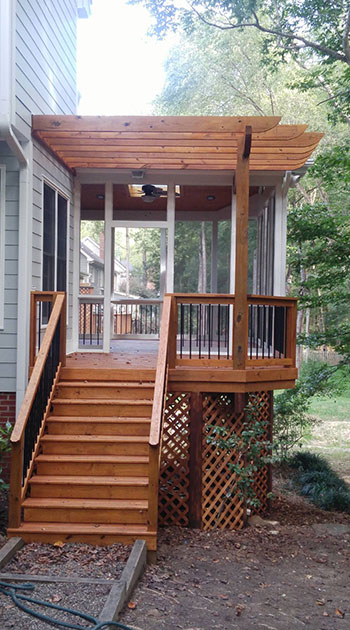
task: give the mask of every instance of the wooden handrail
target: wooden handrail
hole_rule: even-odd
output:
[[[14,444],[18,442],[22,439],[29,415],[39,384],[40,380],[50,348],[51,343],[60,317],[64,311],[65,305],[65,294],[61,293],[56,295],[52,311],[38,355],[36,360],[18,416],[17,417],[11,437],[11,443]]]
[[[172,300],[171,296],[165,296],[164,300],[161,323],[159,344],[155,383],[154,395],[151,420],[150,435],[149,442],[150,446],[158,446],[160,442],[160,437],[163,409],[165,383],[166,381],[167,356],[168,352],[168,345],[170,326]]]

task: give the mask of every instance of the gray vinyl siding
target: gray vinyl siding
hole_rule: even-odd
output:
[[[17,341],[18,273],[18,231],[19,167],[17,159],[13,157],[6,143],[0,141],[0,164],[6,165],[5,186],[5,267],[4,290],[4,328],[0,330],[0,392],[16,392],[16,363]]]
[[[19,132],[25,137],[30,137],[31,129],[31,114],[75,114],[77,98],[76,79],[76,0],[17,0],[16,19],[16,68],[15,72],[16,82],[15,92],[16,110],[16,126]]]
[[[67,291],[68,304],[67,323],[67,338],[71,340],[72,326],[72,303],[73,281],[73,240],[74,218],[73,193],[73,178],[65,168],[38,142],[34,140],[33,149],[33,232],[32,255],[32,285],[33,289],[42,290],[42,255],[43,211],[43,181],[56,188],[66,197],[69,199],[68,234],[68,240],[69,246],[67,261],[68,274]]]

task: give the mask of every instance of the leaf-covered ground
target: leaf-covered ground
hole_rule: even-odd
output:
[[[311,507],[302,499],[291,494],[286,497],[275,499],[273,511],[269,517],[272,522],[250,527],[240,532],[204,532],[174,528],[162,530],[160,536],[159,563],[148,568],[132,598],[136,608],[127,608],[122,617],[122,621],[140,630],[238,630],[293,630],[305,627],[314,630],[348,629],[350,622],[350,586],[348,577],[350,562],[350,517],[340,514],[326,513]]]

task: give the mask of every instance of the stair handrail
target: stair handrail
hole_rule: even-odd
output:
[[[169,337],[171,330],[171,317],[173,309],[173,300],[171,295],[166,295],[164,298],[161,322],[159,345],[152,412],[151,421],[149,443],[149,470],[148,501],[148,525],[149,531],[157,532],[158,514],[158,491],[162,433],[163,416],[166,397],[167,381],[167,372]]]
[[[158,446],[160,442],[165,390],[167,365],[168,349],[172,303],[172,296],[166,295],[164,299],[161,322],[159,344],[156,372],[154,394],[151,420],[149,444],[154,447]]]
[[[34,364],[26,391],[11,436],[11,444],[12,450],[9,507],[9,527],[18,527],[20,523],[21,509],[21,501],[25,493],[36,453],[38,443],[43,427],[43,423],[49,408],[53,392],[61,366],[65,364],[66,350],[65,344],[66,322],[66,297],[64,292],[56,292],[51,313],[41,345]],[[24,457],[26,429],[29,425],[29,419],[38,395],[43,395],[46,388],[48,395],[42,401],[44,412],[41,419],[39,418],[39,429],[28,440],[27,448],[31,449],[31,442],[36,441],[32,451],[27,454],[30,459],[27,468]],[[57,361],[54,360],[53,342],[56,334],[58,341]],[[45,377],[44,371],[49,362],[53,376],[51,380]]]

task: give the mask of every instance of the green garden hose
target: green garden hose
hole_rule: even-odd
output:
[[[122,630],[134,630],[130,627],[115,621],[107,621],[99,622],[96,618],[92,616],[73,609],[63,607],[52,603],[34,599],[26,595],[20,593],[17,591],[34,591],[35,587],[32,583],[27,583],[20,585],[13,584],[0,581],[0,592],[10,597],[17,606],[25,612],[45,622],[57,625],[70,630],[102,630],[105,628],[118,628]],[[25,605],[23,602],[33,603],[37,605],[65,612],[74,616],[78,617],[94,625],[79,625],[62,621],[56,619],[40,613]]]

